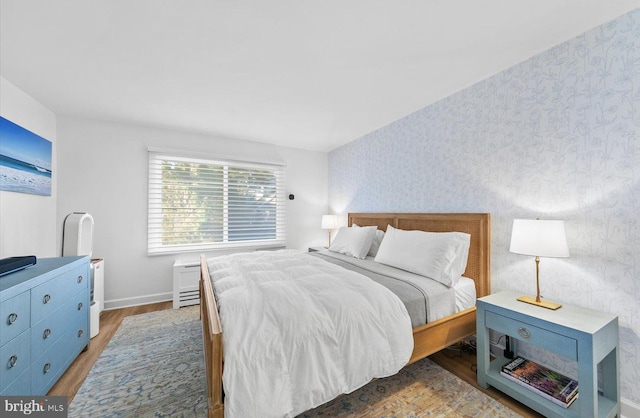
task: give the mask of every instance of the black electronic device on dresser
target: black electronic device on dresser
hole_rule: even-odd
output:
[[[36,256],[19,256],[17,257],[12,257],[0,259],[0,277],[7,274],[17,271],[36,264],[37,262]]]

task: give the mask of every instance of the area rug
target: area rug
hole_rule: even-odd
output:
[[[70,405],[69,417],[206,417],[205,373],[202,348],[201,329],[197,307],[176,309],[127,317],[105,349]],[[429,360],[424,359],[405,368],[395,376],[377,380],[350,394],[344,395],[329,403],[300,415],[299,417],[397,417],[519,417],[516,413]]]
[[[393,376],[373,381],[353,393],[338,398],[311,411],[301,414],[299,418],[325,417],[356,418],[372,417],[383,418],[436,417],[440,418],[459,417],[476,417],[480,418],[495,417],[519,417],[521,416],[444,369],[427,358],[406,367]]]
[[[126,317],[91,370],[69,407],[69,417],[96,418],[113,417],[206,417],[207,405],[205,394],[205,373],[201,332],[201,324],[198,318],[198,306],[174,310],[168,310]]]

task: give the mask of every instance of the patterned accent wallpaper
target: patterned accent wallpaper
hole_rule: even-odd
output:
[[[329,195],[331,210],[346,219],[346,212],[490,212],[492,216],[492,291],[511,289],[535,296],[535,259],[509,252],[511,225],[515,218],[565,219],[571,258],[542,259],[540,265],[541,293],[547,299],[601,310],[620,316],[621,396],[640,405],[640,8],[592,30],[337,149],[329,154]],[[572,365],[539,351],[534,353],[542,362],[572,375]]]

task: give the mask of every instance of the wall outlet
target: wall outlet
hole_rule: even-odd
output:
[[[505,346],[501,344],[495,344],[491,343],[490,346],[490,353],[495,356],[501,356],[501,358],[504,354]]]

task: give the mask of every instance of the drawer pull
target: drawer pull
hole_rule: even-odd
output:
[[[43,304],[47,304],[51,299],[51,296],[49,294],[45,294],[43,298]]]
[[[46,362],[43,368],[43,374],[44,374],[48,373],[51,367],[51,365],[48,361],[47,364]]]
[[[12,355],[9,359],[8,366],[8,368],[13,368],[17,363],[18,358],[16,355]]]
[[[82,282],[83,278],[82,274],[81,276],[80,274],[77,279],[77,283],[80,284]]]
[[[51,330],[48,328],[44,330],[43,335],[43,339],[48,339],[51,334]]]
[[[78,302],[77,310],[80,311],[82,309],[83,305],[81,302],[79,304]]]
[[[18,316],[16,313],[12,313],[8,316],[7,323],[9,325],[11,325],[17,321]]]
[[[527,328],[523,327],[522,327],[518,329],[518,333],[521,337],[526,339],[530,338],[531,334],[531,333]]]
[[[79,339],[83,334],[83,330],[81,329],[79,331],[78,329],[77,335]]]

